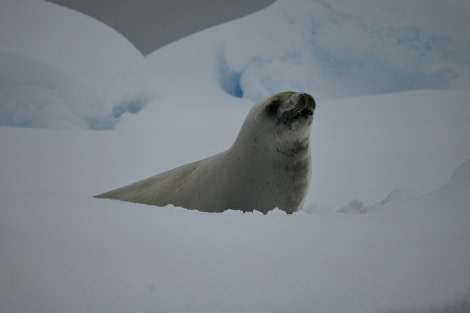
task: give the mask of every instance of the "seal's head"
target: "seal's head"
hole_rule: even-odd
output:
[[[306,93],[284,92],[273,95],[267,99],[263,103],[265,114],[277,124],[282,124],[286,126],[290,129],[294,129],[298,127],[309,126],[312,121],[313,115],[316,105],[313,97]]]
[[[248,115],[240,132],[240,136],[246,137],[242,140],[246,143],[249,136],[254,145],[255,144],[260,148],[275,149],[279,152],[284,152],[288,153],[292,149],[296,151],[301,147],[308,148],[308,144],[311,126],[316,105],[315,101],[312,96],[306,93],[288,91],[278,93],[266,98],[255,104]]]

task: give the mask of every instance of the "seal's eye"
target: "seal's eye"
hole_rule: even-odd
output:
[[[265,109],[268,116],[274,116],[277,114],[279,106],[280,106],[280,101],[276,99],[277,100],[272,100],[266,107],[266,109]]]

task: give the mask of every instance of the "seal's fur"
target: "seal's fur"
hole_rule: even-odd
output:
[[[107,198],[159,206],[172,205],[208,212],[221,212],[228,209],[247,211],[257,210],[264,213],[275,208],[291,213],[301,208],[308,189],[311,167],[310,163],[309,134],[315,108],[315,100],[307,93],[283,92],[271,96],[255,104],[249,113],[234,143],[228,150],[205,159],[187,164],[126,186],[95,196],[99,198]]]

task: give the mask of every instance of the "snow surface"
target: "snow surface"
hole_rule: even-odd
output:
[[[155,110],[182,105],[187,102],[190,93],[192,105],[203,106],[223,103],[229,106],[256,101],[280,90],[301,90],[312,93],[319,103],[329,99],[423,89],[470,88],[470,42],[462,29],[468,29],[470,5],[467,0],[437,1],[396,1],[392,4],[388,1],[357,0],[353,3],[342,0],[319,1],[311,0],[278,1],[264,10],[251,15],[199,33],[158,50],[145,58],[126,39],[110,28],[87,16],[48,2],[32,0],[2,0],[0,14],[0,65],[10,70],[0,72],[2,103],[0,125],[27,127],[77,127],[93,129],[114,129],[128,113],[135,113],[145,107]],[[51,92],[48,82],[59,74],[67,88]],[[26,85],[33,87],[31,92],[18,91]],[[10,88],[22,80],[23,86]],[[29,104],[39,102],[33,109]],[[25,69],[24,62],[32,65]]]
[[[470,312],[470,129],[469,42],[461,30],[468,28],[468,1],[361,2],[356,7],[345,1],[279,1],[259,13],[186,37],[143,58],[128,41],[108,27],[83,15],[44,1],[4,0],[0,5],[0,199],[0,312],[440,312]],[[226,149],[233,141],[252,102],[269,93],[287,89],[308,90],[319,102],[312,129],[313,178],[311,188],[303,211],[289,216],[281,212],[244,214],[232,211],[221,214],[208,214],[169,206],[164,208],[92,198],[96,194]],[[436,11],[445,22],[435,23]]]
[[[123,113],[137,111],[152,98],[151,91],[147,87],[149,73],[143,57],[125,38],[110,28],[92,18],[74,11],[45,1],[27,0],[1,0],[0,5],[0,102],[0,125],[26,127],[108,129],[113,128]]]

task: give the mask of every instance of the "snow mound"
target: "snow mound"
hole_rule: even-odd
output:
[[[154,107],[146,112],[149,119],[161,115],[159,109],[165,107],[181,107],[189,102],[196,107],[207,103],[236,105],[255,102],[268,95],[283,90],[300,90],[312,93],[319,102],[334,98],[429,88],[468,87],[470,79],[470,44],[460,30],[468,28],[468,20],[463,13],[469,4],[462,0],[455,0],[452,6],[437,2],[418,1],[425,9],[403,2],[399,5],[361,0],[357,6],[344,1],[297,0],[291,1],[282,0],[255,14],[195,34],[156,51],[145,58],[122,36],[107,26],[87,16],[45,1],[21,0],[4,0],[0,12],[0,34],[2,65],[10,62],[10,53],[17,53],[26,59],[33,58],[36,64],[31,71],[33,81],[25,76],[8,77],[2,73],[2,90],[8,90],[8,102],[2,104],[0,125],[30,127],[61,127],[65,125],[93,129],[113,129],[124,120],[129,125],[126,113],[135,114],[145,107]],[[46,100],[35,103],[35,99],[24,100],[23,93],[31,83]],[[43,85],[68,85],[60,96]],[[430,23],[436,11],[445,23]],[[39,73],[33,73],[40,62],[44,62]]]
[[[92,85],[105,83],[132,72],[138,65],[143,63],[143,57],[135,47],[124,37],[108,26],[88,16],[61,6],[41,0],[2,0],[0,14],[0,35],[1,49],[14,51],[46,61],[77,77],[84,79]]]
[[[1,3],[0,18],[0,89],[1,93],[0,126],[59,128],[76,127],[95,129],[112,129],[124,113],[136,113],[153,98],[152,93],[148,87],[150,79],[143,57],[126,39],[107,26],[87,16],[48,2],[24,0],[14,1],[7,0]]]
[[[83,109],[82,105],[94,101],[92,91],[70,75],[53,65],[16,53],[0,53],[0,94],[0,125],[27,127],[39,127],[50,128],[68,126],[87,127],[86,123],[77,113]]]
[[[459,85],[468,85],[470,64],[468,39],[463,40],[458,33],[448,33],[445,26],[406,16],[409,5],[397,6],[388,5],[383,2],[372,3],[364,1],[354,5],[362,9],[355,11],[347,1],[326,1],[296,0],[292,1],[279,1],[261,12],[238,21],[227,33],[220,70],[222,84],[228,92],[235,96],[243,96],[255,101],[279,90],[305,90],[324,98],[332,98],[431,88],[443,88]],[[458,12],[445,10],[444,4],[432,3],[432,10],[423,10],[429,17],[442,7],[440,18],[452,24],[454,16],[463,17]],[[464,7],[469,5],[461,1],[455,1]],[[427,2],[422,2],[423,6],[429,6]],[[417,10],[411,12],[418,14]]]
[[[142,91],[144,85],[134,78],[118,80],[110,85],[108,91],[101,95],[98,89],[92,87],[55,65],[49,64],[44,61],[17,53],[5,52],[0,51],[0,103],[0,126],[8,126],[42,128],[72,128],[76,127],[90,129],[112,129],[125,113],[135,114],[152,99],[151,92]]]

